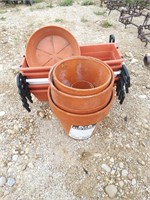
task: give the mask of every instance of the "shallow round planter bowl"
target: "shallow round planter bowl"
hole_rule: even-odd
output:
[[[72,95],[59,91],[54,85],[52,81],[53,80],[50,80],[51,94],[53,101],[58,107],[68,112],[73,113],[82,114],[86,114],[90,113],[95,112],[102,109],[107,105],[110,100],[112,93],[114,82],[114,77],[112,74],[112,78],[111,82],[107,88],[101,92],[98,93],[93,95],[79,96]]]
[[[76,40],[72,34],[64,28],[56,26],[47,26],[38,30],[31,35],[27,44],[26,51],[26,57],[27,63],[29,67],[46,66],[51,66],[58,62],[59,61],[64,59],[65,58],[76,55],[80,55],[80,48]]]
[[[75,56],[70,58],[69,58],[58,63],[55,66],[51,72],[53,77],[54,85],[62,92],[74,95],[82,95],[80,96],[88,95],[92,95],[102,91],[109,85],[112,78],[112,71],[110,67],[108,65],[101,61],[97,59],[91,57]]]
[[[51,96],[50,87],[48,90],[48,98],[50,106],[52,110],[55,115],[59,120],[63,127],[66,133],[69,133],[70,129],[72,126],[73,125],[80,126],[84,126],[89,125],[96,124],[105,118],[108,114],[112,106],[114,98],[114,92],[113,90],[112,95],[109,102],[106,106],[106,107],[101,110],[94,113],[86,114],[75,114],[67,112],[61,109],[57,106],[54,103]]]

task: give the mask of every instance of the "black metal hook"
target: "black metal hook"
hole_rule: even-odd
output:
[[[16,81],[18,89],[18,92],[20,96],[20,98],[22,102],[22,106],[29,112],[32,110],[29,108],[28,100],[30,103],[33,103],[30,91],[28,85],[28,83],[26,81],[26,77],[24,76],[20,73],[18,75],[17,73]]]
[[[109,43],[115,43],[115,37],[112,33],[109,37]]]
[[[125,93],[129,93],[129,88],[131,85],[130,80],[130,76],[128,71],[124,63],[122,66],[120,77],[118,81],[116,83],[116,94],[118,97],[119,102],[120,100],[120,104],[122,104],[125,98]]]

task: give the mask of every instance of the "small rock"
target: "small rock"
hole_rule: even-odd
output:
[[[6,182],[7,181],[5,177],[3,176],[1,176],[0,179],[0,187],[2,187]]]
[[[14,178],[10,177],[7,179],[6,185],[12,187],[16,182],[16,180]]]
[[[108,137],[111,138],[113,137],[113,134],[111,132]]]
[[[133,175],[132,174],[128,174],[128,176],[127,176],[129,180],[132,180],[133,179]]]
[[[105,187],[105,192],[107,193],[110,198],[112,198],[116,196],[117,192],[117,187],[114,185],[112,184]]]
[[[14,124],[14,129],[15,131],[19,131],[19,125],[18,124]]]
[[[144,65],[147,69],[150,69],[150,53],[146,53],[143,59]]]
[[[134,58],[131,60],[131,64],[137,63],[138,61],[138,60]]]
[[[139,95],[139,98],[142,99],[146,99],[148,97],[145,95]]]
[[[122,168],[124,167],[124,165],[121,161],[121,163],[119,163],[119,167]]]
[[[11,68],[12,70],[19,69],[19,67],[17,66],[12,66]]]
[[[25,150],[25,154],[28,154],[29,153],[29,149],[28,146]]]
[[[111,172],[111,173],[113,176],[116,172],[117,171],[113,169]]]
[[[149,125],[148,124],[144,124],[143,127],[148,130],[150,129]]]
[[[15,130],[9,129],[7,131],[8,133],[13,135],[14,133],[15,135]]]
[[[136,72],[133,68],[130,72],[135,75],[136,75]]]
[[[5,114],[5,112],[4,111],[0,111],[0,117],[4,116]]]
[[[19,72],[19,67],[17,66],[12,66],[11,69],[12,73],[16,74],[17,73]]]
[[[38,116],[40,116],[42,118],[46,117],[45,116],[45,115],[44,111],[40,111],[38,112]]]
[[[12,161],[16,162],[18,159],[18,155],[16,154],[12,156]]]
[[[141,165],[144,166],[145,164],[145,163],[142,159],[138,158],[137,162]]]
[[[119,186],[122,188],[124,186],[124,182],[123,181],[119,181]]]
[[[144,147],[146,147],[146,142],[144,141],[140,141],[140,145]]]
[[[110,162],[114,163],[114,159],[113,156],[110,160]]]
[[[124,118],[125,123],[126,122],[128,121],[128,117],[126,115]]]
[[[135,135],[139,136],[141,134],[138,132],[136,132]]]
[[[20,171],[18,172],[23,171],[27,168],[27,165],[24,163],[21,164],[17,166],[17,171]]]
[[[102,169],[103,169],[107,172],[110,172],[111,170],[111,169],[107,164],[103,164],[101,165]]]
[[[28,165],[29,168],[33,169],[34,167],[34,165],[31,161]]]
[[[125,146],[128,150],[129,149],[131,148],[130,144],[126,144]]]
[[[125,52],[125,56],[132,58],[133,56],[134,55],[130,52]]]
[[[136,186],[137,181],[136,181],[135,177],[133,180],[132,178],[131,184],[134,186]]]
[[[122,169],[121,175],[125,177],[126,176],[128,175],[128,172],[125,168],[123,171]]]
[[[147,85],[146,88],[149,89],[150,89],[150,85]]]

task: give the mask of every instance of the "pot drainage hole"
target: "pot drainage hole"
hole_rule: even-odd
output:
[[[72,84],[71,87],[81,89],[89,89],[94,88],[94,85],[91,83],[87,81],[81,80],[83,81],[78,81]]]

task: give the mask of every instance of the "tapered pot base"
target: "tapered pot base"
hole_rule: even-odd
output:
[[[75,114],[67,112],[61,109],[55,105],[52,99],[50,89],[49,87],[48,92],[48,97],[50,106],[53,112],[63,126],[65,132],[70,136],[76,139],[86,139],[91,136],[88,131],[89,128],[91,130],[89,131],[94,131],[95,125],[106,117],[110,110],[112,106],[114,98],[114,90],[113,92],[110,100],[106,107],[96,112],[88,114]],[[82,130],[82,134],[80,134],[78,135],[80,129]],[[72,132],[74,128],[75,131],[73,131],[77,133],[73,134]],[[84,135],[84,133],[87,133],[87,135]],[[85,130],[87,131],[84,131]],[[72,136],[73,135],[75,136]],[[89,137],[86,137],[87,136]]]

